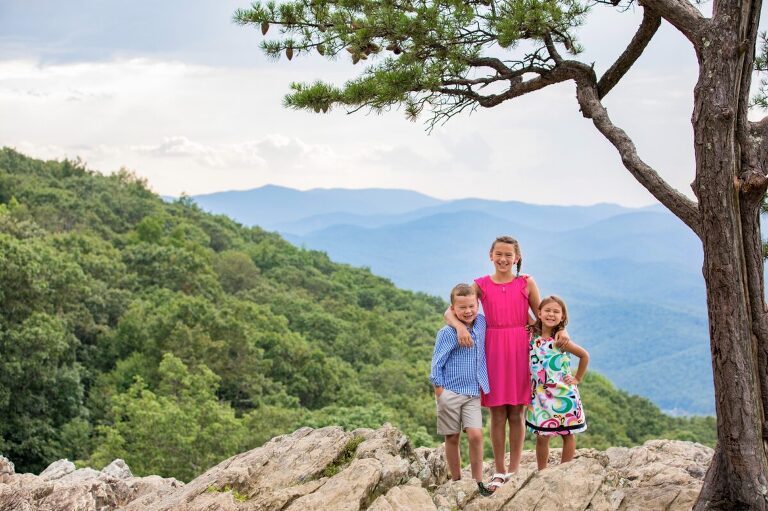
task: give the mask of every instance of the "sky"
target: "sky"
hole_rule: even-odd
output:
[[[126,168],[145,178],[156,193],[172,196],[247,189],[273,184],[296,188],[397,188],[414,190],[442,199],[473,197],[547,204],[591,204],[605,202],[638,207],[656,202],[622,165],[617,152],[579,112],[573,84],[567,83],[455,118],[428,134],[424,120],[410,123],[398,109],[380,115],[334,110],[326,114],[287,110],[281,104],[291,82],[322,80],[340,84],[362,72],[361,64],[353,66],[346,55],[332,62],[316,56],[270,61],[260,52],[261,31],[232,23],[233,11],[250,3],[242,0],[134,0],[129,3],[103,0],[0,0],[0,143],[34,157],[46,159],[81,158],[92,169],[107,173]],[[697,69],[695,55],[687,41],[665,22],[638,63],[604,101],[613,120],[634,139],[641,157],[672,185],[689,196],[694,173],[691,116]],[[581,57],[602,73],[623,49],[641,20],[640,9],[620,13],[606,6],[597,6],[578,35],[586,50]]]

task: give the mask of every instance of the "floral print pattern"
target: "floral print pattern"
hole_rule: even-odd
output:
[[[570,355],[556,347],[554,339],[532,335],[529,342],[529,352],[531,376],[532,396],[526,412],[526,425],[532,433],[540,435],[566,435],[583,432],[588,428],[577,386],[566,384],[562,378],[571,374],[570,363]]]

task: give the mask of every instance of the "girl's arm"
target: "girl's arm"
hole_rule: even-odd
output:
[[[466,325],[458,319],[451,308],[449,307],[444,314],[445,323],[455,329],[458,337],[459,345],[465,347],[471,347],[473,344],[470,333]],[[482,293],[477,284],[473,282],[472,286],[478,298],[478,300]]]
[[[529,310],[529,314],[528,323],[531,324],[535,323],[536,314],[539,308],[541,301],[540,293],[536,283],[532,276],[527,276],[527,290],[529,306],[531,311],[533,311],[533,317],[532,319]]]
[[[567,384],[580,384],[586,372],[589,361],[589,352],[572,341],[569,341],[560,348],[563,351],[573,354],[579,358],[579,364],[575,376],[567,375],[562,380]]]

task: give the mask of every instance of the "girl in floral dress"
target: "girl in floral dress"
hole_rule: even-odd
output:
[[[555,341],[554,337],[557,331],[562,330],[568,321],[566,304],[559,297],[549,296],[542,300],[537,313],[537,322],[531,327],[529,356],[532,387],[532,398],[526,412],[526,424],[529,430],[536,435],[536,454],[538,469],[541,470],[547,467],[550,437],[561,436],[563,440],[561,463],[572,460],[576,449],[575,434],[586,430],[587,424],[577,386],[583,379],[589,360],[589,355],[587,351],[568,339]],[[579,357],[579,363],[575,377],[571,374],[569,353]]]

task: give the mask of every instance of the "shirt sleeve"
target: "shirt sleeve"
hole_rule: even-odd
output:
[[[436,336],[435,346],[432,359],[432,367],[430,375],[430,382],[435,386],[440,387],[444,387],[445,380],[444,375],[444,370],[446,362],[451,352],[456,347],[456,341],[450,338],[449,329],[441,329]]]

